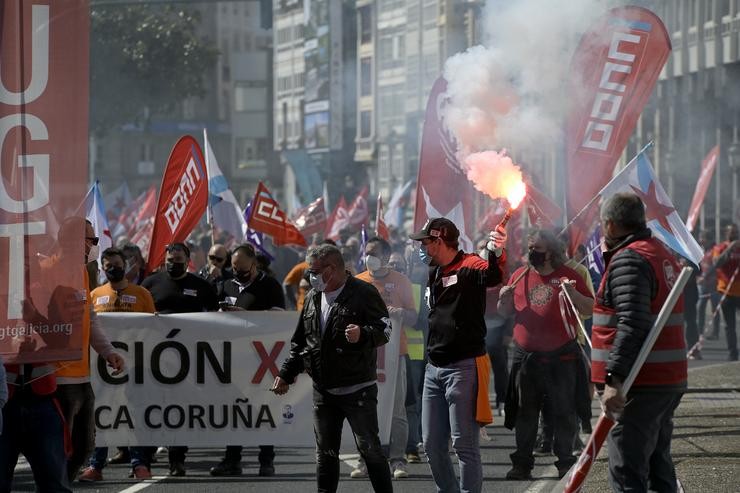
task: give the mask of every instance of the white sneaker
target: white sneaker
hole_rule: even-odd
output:
[[[394,479],[402,479],[408,477],[408,473],[406,469],[406,465],[400,461],[392,463],[391,468]]]
[[[485,427],[481,427],[479,432],[480,436],[481,441],[489,442],[493,439],[489,436]]]
[[[157,448],[156,454],[160,455],[164,455],[168,453],[168,448],[163,446],[161,446]]]
[[[354,479],[363,478],[364,478],[368,477],[366,465],[362,463],[361,463],[350,473],[350,477]]]
[[[419,442],[417,445],[417,450],[420,456],[425,454],[425,450],[423,442]]]

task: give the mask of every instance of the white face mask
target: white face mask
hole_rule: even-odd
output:
[[[372,272],[376,272],[382,268],[382,261],[377,257],[368,254],[365,258],[365,264],[368,271]]]
[[[100,253],[99,246],[97,245],[92,245],[89,251],[87,258],[87,263],[98,260]]]
[[[313,273],[309,275],[309,281],[313,289],[319,292],[322,292],[326,290],[326,283],[321,275],[313,274]]]

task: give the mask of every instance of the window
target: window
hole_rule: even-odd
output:
[[[267,89],[262,87],[258,87],[236,86],[234,94],[235,98],[234,106],[236,112],[257,111],[267,111]]]
[[[361,58],[360,69],[360,85],[361,83],[360,92],[360,96],[367,96],[372,94],[372,62],[371,58],[367,57],[362,59]]]
[[[369,111],[362,111],[360,114],[360,138],[368,138],[371,136],[372,132],[371,124],[372,120],[372,113]]]
[[[370,5],[366,5],[358,9],[358,13],[360,21],[360,40],[361,44],[368,43],[372,41],[372,13]]]

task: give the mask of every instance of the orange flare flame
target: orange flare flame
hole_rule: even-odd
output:
[[[525,197],[526,195],[526,187],[523,181],[519,181],[513,184],[507,193],[507,199],[511,209],[517,209]]]

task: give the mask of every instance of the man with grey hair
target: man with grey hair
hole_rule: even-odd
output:
[[[353,432],[358,449],[366,464],[371,483],[376,492],[392,492],[392,487],[389,467],[381,448],[377,412],[377,348],[390,340],[391,326],[386,305],[375,287],[350,275],[346,270],[341,252],[336,246],[324,244],[312,249],[307,256],[309,278],[312,289],[308,292],[291,343],[290,353],[274,382],[272,389],[278,395],[285,394],[298,375],[306,370],[314,382],[314,426],[317,445],[317,480],[319,492],[336,492],[339,479],[339,451],[344,419],[348,420]]]
[[[679,299],[627,395],[622,391],[622,383],[630,371],[641,348],[677,277],[680,268],[673,254],[653,236],[646,224],[644,204],[634,193],[618,193],[606,200],[601,211],[601,222],[605,246],[604,259],[606,270],[595,301],[592,336],[592,380],[600,391],[602,404],[607,414],[617,421],[608,436],[609,481],[613,491],[648,491],[675,492],[678,488],[670,451],[674,412],[687,385],[687,362],[683,326],[683,296]]]

